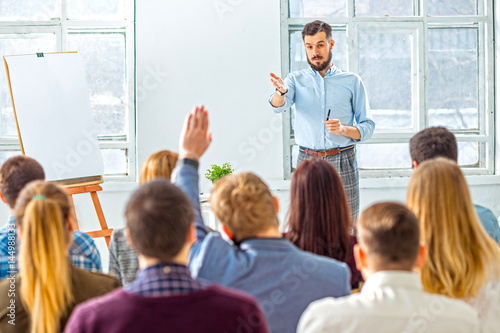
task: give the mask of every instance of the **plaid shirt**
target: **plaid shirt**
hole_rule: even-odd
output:
[[[189,269],[185,266],[171,263],[173,264],[160,264],[148,267],[138,272],[136,280],[130,284],[124,287],[124,290],[131,293],[146,296],[163,296],[182,295],[187,294],[201,290],[206,287],[192,278]]]
[[[19,240],[17,237],[16,222],[14,216],[9,216],[8,224],[1,228],[0,229],[0,279],[16,274],[18,270],[17,260],[19,251]],[[79,231],[73,231],[73,243],[68,254],[71,261],[75,267],[87,270],[102,271],[100,255],[91,237],[84,233]]]

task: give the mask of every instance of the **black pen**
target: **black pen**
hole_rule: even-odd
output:
[[[329,109],[328,112],[326,120],[327,122],[329,120],[329,116],[330,116],[331,109]]]

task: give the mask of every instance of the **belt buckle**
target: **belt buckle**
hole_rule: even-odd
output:
[[[319,157],[323,157],[323,158],[328,156],[327,153],[327,151],[322,151],[321,153],[324,155]]]

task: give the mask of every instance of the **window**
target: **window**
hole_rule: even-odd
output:
[[[332,25],[335,42],[332,59],[339,68],[359,74],[365,83],[376,128],[373,138],[357,145],[357,157],[362,177],[410,175],[411,162],[408,140],[420,130],[432,126],[444,126],[456,134],[459,151],[459,163],[466,174],[492,174],[494,170],[494,123],[493,2],[489,0],[343,0],[338,1],[320,0],[281,0],[282,28],[282,74],[284,78],[289,72],[308,67],[301,32],[304,25],[316,19],[322,20]],[[293,108],[284,113],[283,119],[284,129],[284,144],[285,178],[290,178],[296,162],[298,149],[293,138]]]
[[[135,117],[134,94],[134,3],[130,0],[5,0],[0,9],[0,55],[29,54],[39,52],[54,52],[77,51],[81,54],[89,85],[91,105],[93,111],[104,163],[105,176],[114,180],[135,180]],[[21,154],[10,96],[4,66],[0,66],[0,164],[13,155]]]

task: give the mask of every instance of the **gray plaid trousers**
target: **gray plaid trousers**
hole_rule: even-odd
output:
[[[338,153],[340,154],[323,157],[317,157],[325,160],[334,166],[341,178],[343,183],[349,206],[352,218],[353,232],[354,230],[354,225],[359,213],[359,175],[356,157],[355,148],[349,150]],[[297,167],[301,162],[315,157],[306,154],[300,151],[297,162]]]

